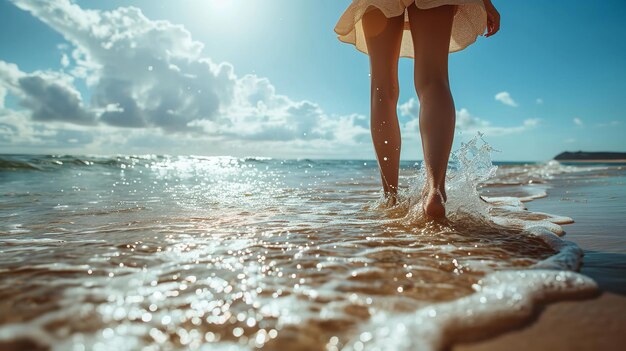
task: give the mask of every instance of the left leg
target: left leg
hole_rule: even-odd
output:
[[[397,105],[399,92],[398,75],[398,63],[404,24],[404,15],[388,18],[378,9],[373,9],[365,14],[363,18],[363,27],[370,58],[371,80],[371,132],[374,146],[380,170],[384,192],[391,204],[395,204],[398,188],[399,169],[401,140],[400,129],[397,114]]]

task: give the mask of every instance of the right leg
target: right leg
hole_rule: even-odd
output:
[[[427,179],[425,190],[428,194],[424,200],[424,208],[427,215],[436,218],[445,217],[445,180],[448,162],[453,140],[455,124],[455,108],[448,81],[448,53],[455,6],[446,5],[428,9],[419,9],[413,4],[408,9],[411,30],[415,53],[415,86],[420,102],[420,111],[419,120]]]
[[[398,63],[404,24],[404,15],[391,18],[387,18],[379,9],[372,9],[363,16],[363,27],[370,59],[371,81],[371,130],[373,142],[380,170],[385,195],[394,205],[398,188],[399,166],[401,141],[400,130],[397,115],[397,105],[399,93],[398,74]]]

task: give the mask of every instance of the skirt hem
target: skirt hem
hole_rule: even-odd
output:
[[[414,3],[419,9],[428,9],[445,5],[457,5],[454,17],[449,53],[458,52],[472,44],[486,31],[486,12],[482,0],[430,0],[390,1],[387,7],[380,4],[386,0],[354,0],[342,15],[334,29],[340,41],[346,43],[354,45],[356,49],[368,55],[361,22],[363,15],[374,8],[378,9],[388,18],[405,15],[405,21],[409,20],[405,9]],[[410,30],[404,29],[400,57],[414,58],[414,51]]]

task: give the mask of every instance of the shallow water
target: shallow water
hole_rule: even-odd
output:
[[[440,224],[425,221],[419,212],[419,163],[403,162],[400,182],[406,186],[402,204],[390,209],[381,205],[376,163],[369,161],[279,160],[255,158],[142,156],[135,157],[37,156],[3,155],[0,161],[0,341],[3,349],[116,349],[120,350],[199,349],[214,350],[247,349],[288,350],[437,349],[455,340],[451,334],[525,317],[537,300],[591,292],[596,288],[592,280],[571,272],[579,266],[580,249],[556,237],[570,218],[523,212],[523,202],[546,195],[551,180],[564,176],[599,177],[608,173],[625,174],[622,166],[598,165],[580,167],[555,164],[508,164],[494,170],[485,148],[475,143],[458,152],[448,184],[450,221]],[[476,186],[488,202],[478,199]]]

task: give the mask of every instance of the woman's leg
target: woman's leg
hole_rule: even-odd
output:
[[[419,119],[427,178],[427,185],[425,191],[424,208],[427,215],[436,218],[445,217],[445,177],[454,135],[455,121],[455,110],[454,103],[450,90],[448,76],[448,53],[455,6],[447,5],[423,10],[418,8],[413,4],[408,8],[412,37],[415,49],[415,86],[420,102],[420,112]]]
[[[401,141],[400,130],[397,115],[397,105],[399,92],[398,75],[398,64],[401,42],[404,26],[404,16],[388,18],[378,9],[373,9],[365,14],[363,18],[363,27],[370,59],[371,79],[371,130],[373,142],[380,169],[384,192],[389,199],[394,205],[397,192]]]

